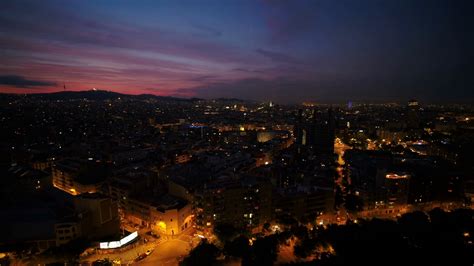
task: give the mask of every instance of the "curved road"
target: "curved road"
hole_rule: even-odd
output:
[[[186,256],[194,245],[190,241],[186,241],[181,239],[173,239],[162,242],[156,246],[153,252],[147,257],[141,261],[134,263],[134,265],[178,265],[181,257]]]

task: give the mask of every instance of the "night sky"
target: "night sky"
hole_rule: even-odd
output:
[[[474,100],[474,1],[399,0],[261,1],[155,1],[36,1],[0,0],[0,92],[27,93],[62,91],[65,82],[67,90],[87,90],[95,88],[133,94],[145,93],[186,97],[231,97],[289,103],[304,101],[337,102],[368,100],[373,101],[405,101],[411,98],[432,102],[453,101],[465,102]]]

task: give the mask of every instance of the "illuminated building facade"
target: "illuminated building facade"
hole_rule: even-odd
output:
[[[220,180],[208,185],[202,192],[197,193],[196,198],[196,223],[198,228],[202,229],[211,227],[217,224],[231,224],[239,228],[246,227],[253,228],[271,220],[272,216],[272,187],[270,182],[266,182],[253,177],[245,177],[239,180],[227,178]]]
[[[157,233],[169,235],[179,234],[187,229],[192,227],[193,223],[192,206],[186,200],[167,194],[156,199],[152,197],[132,197],[127,201],[124,210],[124,217],[131,222],[151,229]]]
[[[386,198],[387,203],[389,207],[396,205],[403,205],[408,204],[410,175],[405,173],[396,173],[392,172],[386,174],[385,182]]]
[[[80,194],[76,189],[76,185],[74,181],[80,166],[78,162],[67,160],[69,161],[65,161],[58,163],[54,164],[52,168],[52,172],[53,186],[66,192],[72,195]]]
[[[84,166],[85,163],[77,160],[68,159],[55,163],[52,167],[52,174],[53,186],[72,195],[77,195],[85,193],[95,193],[100,191],[105,179],[104,172],[96,166],[90,167]]]
[[[275,197],[275,210],[277,215],[285,214],[300,220],[303,220],[307,218],[315,218],[319,213],[332,211],[334,207],[334,189],[331,187],[313,187],[309,188],[305,187],[293,187],[290,189],[279,190]]]

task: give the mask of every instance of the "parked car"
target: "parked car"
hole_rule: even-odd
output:
[[[146,233],[146,234],[158,239],[159,237],[160,239],[160,235],[153,232],[154,231],[150,231]]]
[[[148,257],[153,251],[153,249],[150,249],[146,251],[145,253]]]
[[[111,266],[112,264],[112,262],[110,260],[106,259],[99,259],[101,260],[97,260],[92,263],[93,266]]]
[[[142,260],[148,256],[145,254],[140,254],[139,256],[135,258],[135,262],[137,262],[141,260]]]

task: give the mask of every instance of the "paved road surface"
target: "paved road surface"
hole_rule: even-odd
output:
[[[191,246],[189,242],[178,239],[172,239],[158,244],[152,254],[143,260],[133,265],[178,265],[180,256],[185,256],[190,252]]]

